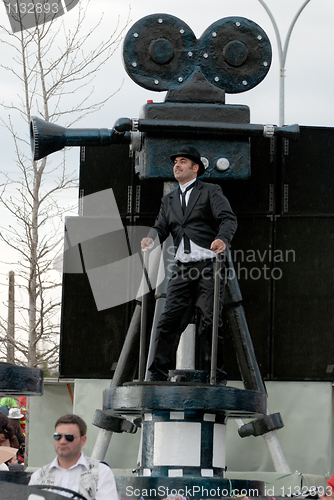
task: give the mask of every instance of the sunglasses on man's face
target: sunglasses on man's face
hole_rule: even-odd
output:
[[[64,434],[58,433],[54,433],[54,439],[55,441],[59,441],[62,437],[66,437],[64,438],[69,442],[73,442],[76,437],[81,437],[68,433]]]

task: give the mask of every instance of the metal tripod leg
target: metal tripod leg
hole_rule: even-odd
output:
[[[136,359],[140,342],[141,312],[142,307],[141,303],[136,305],[119,358],[115,372],[110,387],[116,387],[121,385],[129,379],[128,374],[128,367],[133,365],[133,363],[129,363],[129,360]],[[104,460],[108,449],[113,432],[103,429],[99,429],[98,435],[92,452],[91,457],[100,460]],[[160,254],[158,254],[159,258],[157,258],[157,254],[151,253],[152,258],[151,267],[151,272],[156,274],[160,261]]]
[[[232,335],[238,363],[242,379],[245,389],[267,392],[259,369],[245,315],[244,309],[242,303],[242,297],[229,248],[226,251],[226,259],[227,275],[224,302],[225,314],[226,314]]]
[[[227,276],[227,283],[224,302],[225,312],[228,319],[230,330],[232,334],[238,363],[241,375],[245,389],[267,392],[259,369],[245,315],[244,309],[242,305],[242,297],[229,249],[226,249]],[[263,434],[263,437],[266,442],[267,446],[277,472],[291,472],[286,460],[278,439],[276,430]],[[244,423],[240,419],[237,423],[239,427]],[[266,415],[270,415],[269,409]]]
[[[245,389],[266,392],[263,380],[257,362],[242,303],[242,297],[230,253],[229,249],[226,249],[227,279],[224,304],[226,313],[233,338],[238,364]],[[222,255],[217,255],[214,272],[214,294],[213,317],[212,340],[210,383],[214,384],[216,380],[217,352],[218,336],[219,310],[221,269]]]
[[[113,378],[110,385],[111,387],[115,387],[119,386],[128,379],[126,376],[127,367],[129,359],[135,359],[139,344],[140,321],[141,315],[141,305],[137,304],[134,312],[132,318],[122,349]],[[91,457],[98,460],[104,460],[108,449],[113,432],[103,429],[99,429],[98,435],[92,452]]]

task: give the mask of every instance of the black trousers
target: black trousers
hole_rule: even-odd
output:
[[[213,315],[214,285],[214,258],[197,262],[185,263],[178,262],[173,266],[172,275],[168,283],[165,307],[157,327],[157,341],[155,358],[149,369],[153,373],[162,380],[166,379],[169,370],[175,367],[176,352],[181,334],[194,317],[196,311],[196,319],[198,342],[198,364],[197,369],[210,370]],[[218,339],[218,362],[217,379],[227,378],[223,368],[223,339],[221,331],[223,298],[225,285],[225,267],[223,261],[221,272],[219,328]]]

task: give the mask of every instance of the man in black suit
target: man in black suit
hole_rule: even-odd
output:
[[[176,251],[172,275],[168,284],[165,307],[157,326],[157,346],[154,360],[149,368],[151,380],[167,380],[169,370],[175,361],[175,355],[181,334],[191,319],[196,309],[197,315],[198,333],[202,342],[207,370],[210,362],[213,312],[214,278],[214,262],[217,254],[222,253],[230,243],[237,227],[237,221],[228,201],[217,184],[202,183],[197,177],[204,173],[205,169],[199,152],[193,146],[184,146],[170,157],[174,165],[174,177],[179,183],[179,188],[162,198],[160,210],[154,225],[148,236],[141,241],[142,250],[146,251],[152,247],[157,236],[162,244],[171,233]],[[217,383],[226,383],[226,375],[222,365],[217,371]],[[223,302],[224,279],[221,279],[221,307]],[[218,340],[222,343],[221,335]]]

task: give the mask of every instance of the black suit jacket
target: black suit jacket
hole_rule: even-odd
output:
[[[231,208],[227,199],[223,194],[222,190],[219,185],[213,184],[205,183],[197,179],[191,192],[185,214],[183,216],[180,200],[180,194],[178,189],[168,194],[162,198],[160,210],[154,225],[148,236],[154,239],[158,236],[161,244],[171,234],[173,238],[175,249],[177,249],[184,234],[186,234],[193,242],[202,247],[209,249],[212,242],[216,239],[222,239],[228,247],[237,227],[237,219]]]

